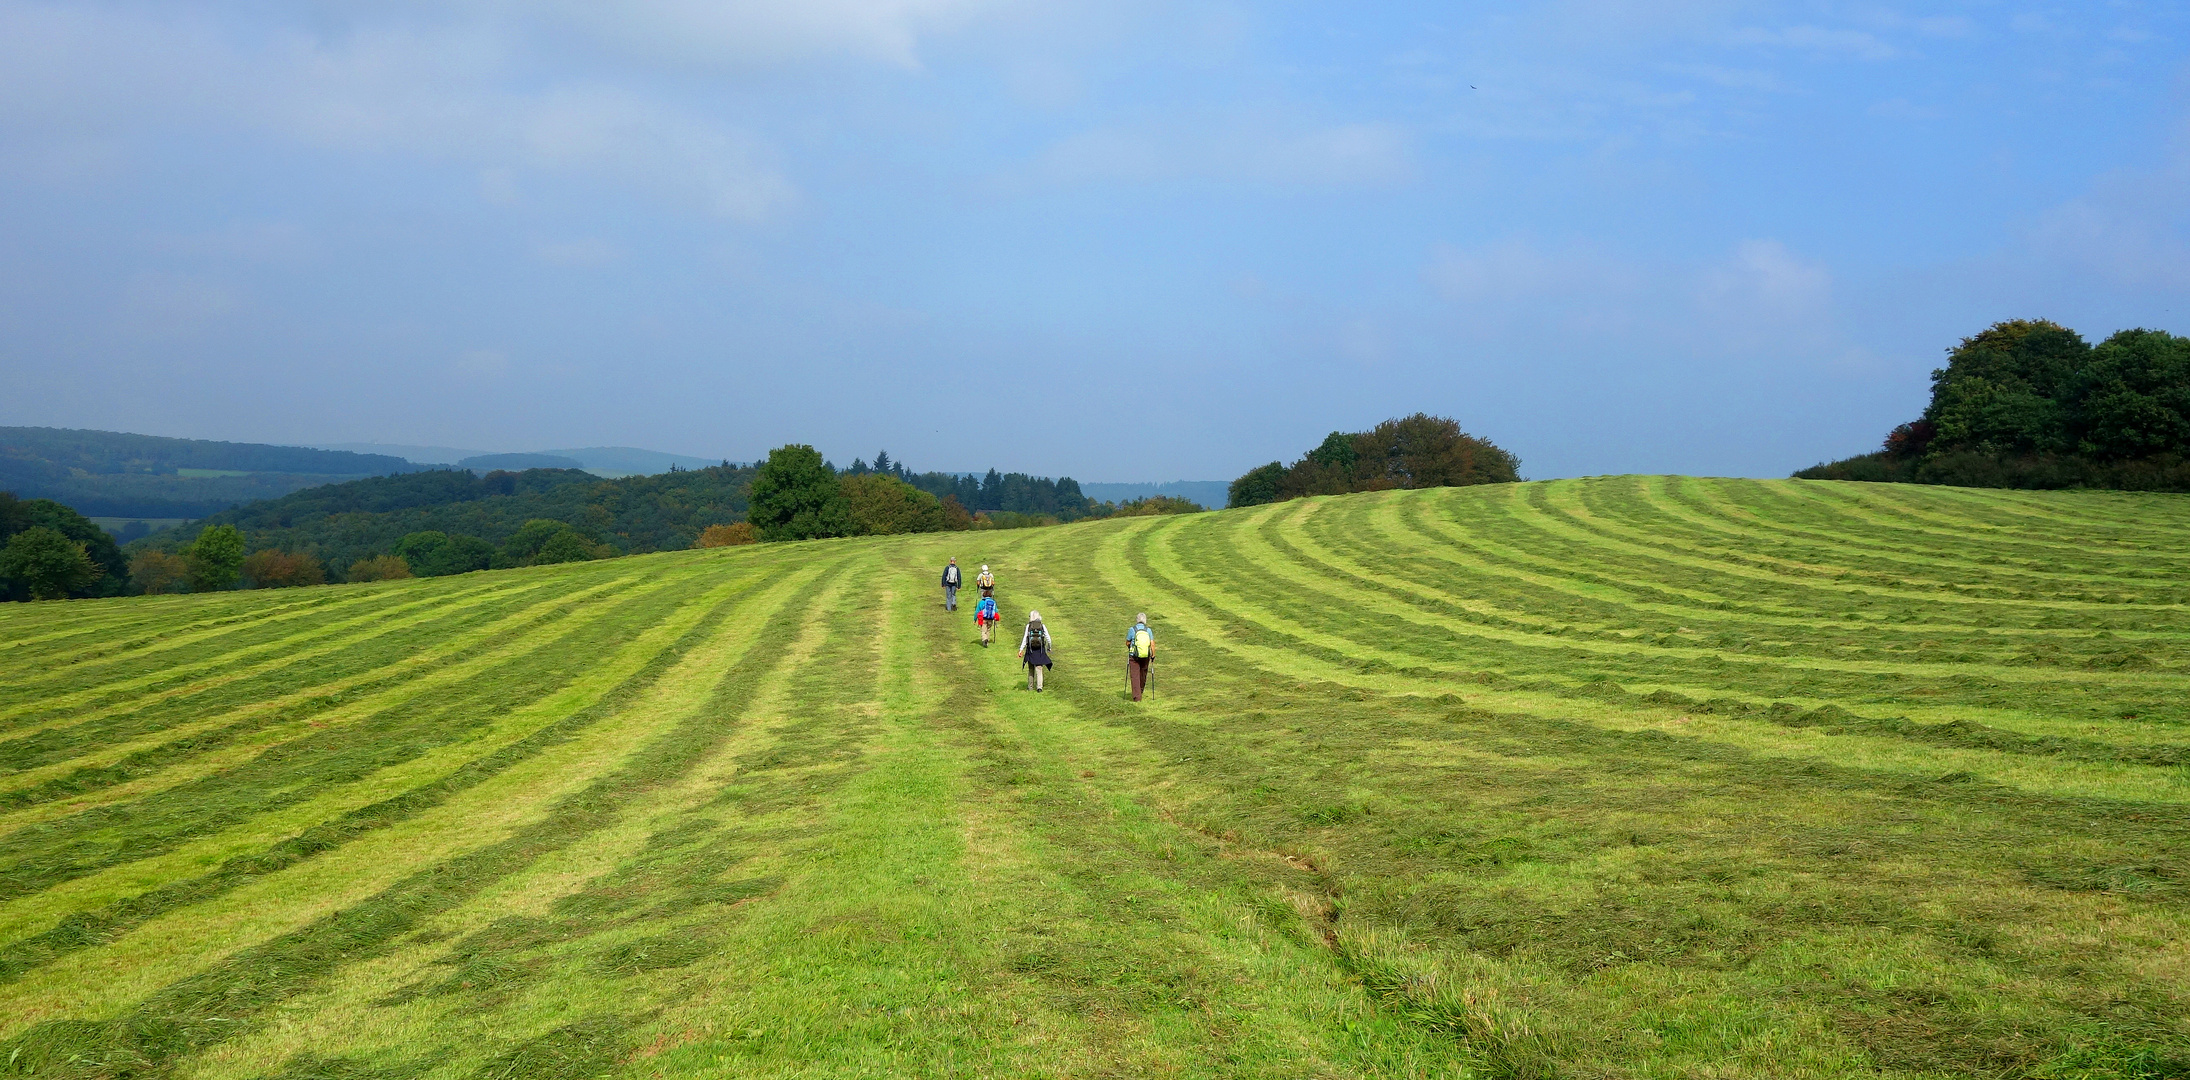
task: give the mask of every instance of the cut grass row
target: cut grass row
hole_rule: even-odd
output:
[[[2151,1077],[2190,1067],[2190,863],[2185,500],[1657,478],[1612,479],[1310,500],[1247,511],[998,533],[767,546],[304,593],[19,606],[0,614],[0,884],[0,1058],[40,1076],[1143,1075],[1271,1076],[1808,1075]],[[1059,640],[1053,692],[1029,695],[1008,648],[982,650],[928,588],[945,554],[998,567],[1008,612],[1042,609]],[[1163,646],[1153,698],[1125,702],[1116,637],[1145,608]]]

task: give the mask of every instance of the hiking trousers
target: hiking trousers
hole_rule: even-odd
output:
[[[954,612],[956,608],[956,595],[960,586],[950,585],[944,586],[946,609]]]
[[[1128,656],[1126,661],[1127,665],[1127,676],[1131,700],[1141,701],[1149,674],[1152,658],[1139,658]]]

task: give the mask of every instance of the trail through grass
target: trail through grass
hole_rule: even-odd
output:
[[[2190,499],[2156,496],[1622,477],[1305,500],[1250,510],[1028,530],[720,549],[373,586],[0,607],[0,1074],[72,1077],[1265,1076],[1943,1076],[2190,1077]],[[1049,617],[1059,658],[1048,693],[1030,694],[1008,643],[982,649],[967,612],[942,612],[934,572],[947,556],[997,567],[1009,643],[1029,607]],[[1150,699],[1125,700],[1122,633],[1137,610],[1152,614],[1160,648]]]

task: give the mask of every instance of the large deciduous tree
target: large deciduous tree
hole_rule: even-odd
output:
[[[749,495],[748,518],[766,541],[797,540],[850,535],[854,530],[849,505],[835,472],[812,446],[792,443],[772,451],[753,479]]]
[[[2010,320],[1963,340],[1949,355],[1948,364],[1932,373],[1933,399],[1921,418],[1936,430],[1930,450],[1967,450],[1987,453],[2064,451],[2072,448],[2069,431],[2073,415],[2073,391],[2091,349],[2078,333],[2046,320]]]
[[[0,492],[0,545],[19,533],[34,527],[49,528],[83,547],[87,556],[100,570],[97,577],[67,590],[70,597],[96,597],[122,595],[130,581],[127,562],[110,534],[73,508],[49,499],[22,500],[7,492]],[[28,593],[24,587],[0,584],[0,599],[28,599]]]
[[[2095,347],[2078,380],[2078,448],[2085,453],[2108,459],[2129,459],[2190,450],[2190,339],[2155,330],[2135,329],[2117,332]]]
[[[245,554],[245,539],[236,526],[223,524],[204,528],[184,553],[189,569],[192,590],[198,592],[220,591],[233,587],[239,579]]]
[[[15,532],[0,549],[0,578],[27,593],[31,600],[61,599],[97,581],[102,575],[102,568],[91,560],[83,544],[50,527],[41,525]]]

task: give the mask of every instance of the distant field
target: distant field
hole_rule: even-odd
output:
[[[186,523],[192,519],[181,518],[91,517],[90,520],[99,527],[111,533],[119,533],[133,522],[142,523],[148,531],[156,531]]]
[[[0,1075],[225,1077],[596,1076],[1988,1076],[2157,1078],[2190,1072],[2190,497],[1625,477],[1312,499],[1249,510],[1024,530],[713,549],[420,581],[0,608]],[[1060,642],[1052,692],[1028,694],[1009,647],[981,650],[966,612],[943,614],[934,581],[945,556],[998,569],[1010,640],[1029,605],[1046,614]],[[1161,635],[1154,696],[1123,700],[1122,635],[1143,608]]]

